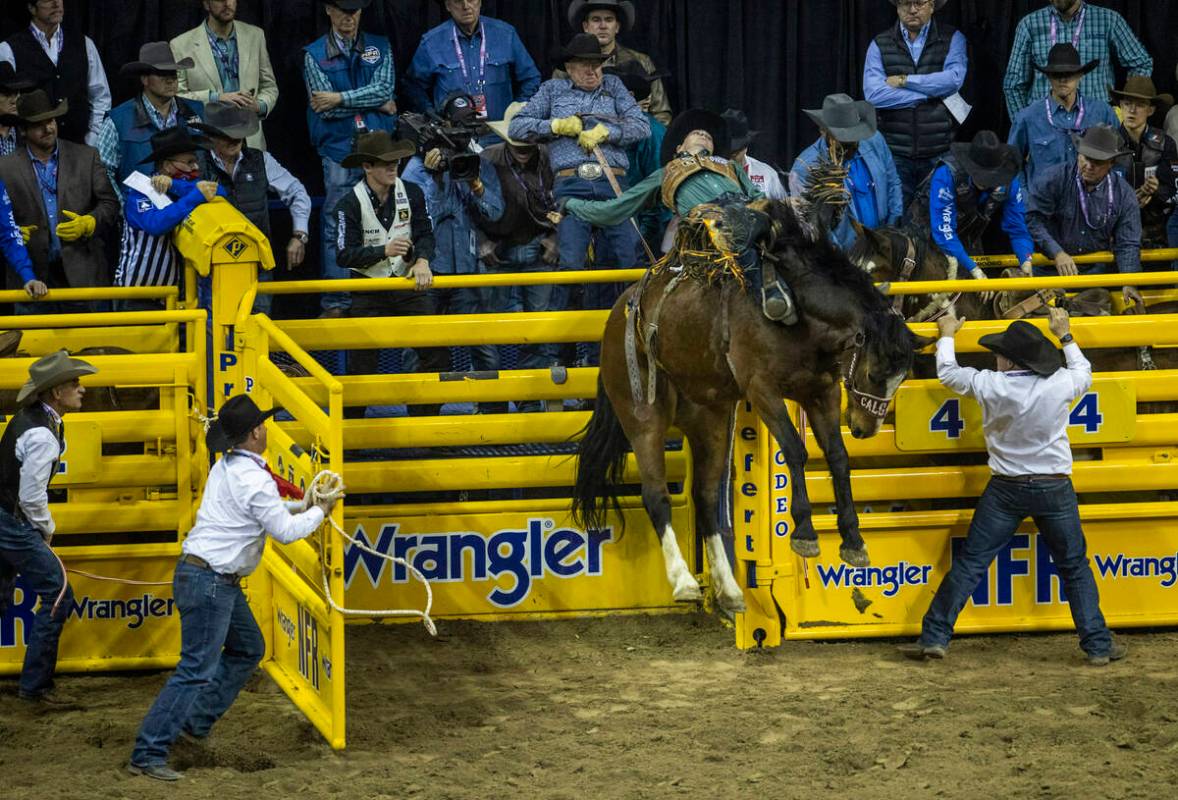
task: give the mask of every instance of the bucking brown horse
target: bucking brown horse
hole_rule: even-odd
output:
[[[891,399],[911,367],[914,352],[933,342],[913,335],[865,273],[823,237],[808,237],[788,203],[760,201],[749,205],[711,206],[711,217],[694,213],[682,223],[674,252],[622,295],[611,311],[603,336],[596,407],[579,447],[573,517],[589,528],[603,528],[607,511],[615,508],[629,444],[641,471],[643,504],[661,541],[667,575],[676,601],[698,600],[701,592],[679,549],[673,529],[663,450],[668,429],[674,424],[689,440],[693,463],[693,499],[714,580],[718,604],[726,611],[743,611],[744,602],[729,565],[721,537],[719,489],[730,472],[729,445],[736,403],[745,399],[766,424],[785,456],[792,479],[794,528],[790,547],[801,556],[816,557],[819,549],[805,483],[806,448],[782,400],[795,400],[804,409],[833,476],[842,559],[855,567],[870,563],[852,499],[848,457],[840,432],[840,387],[845,385],[849,398],[845,420],[853,437],[866,438],[877,433]],[[750,228],[762,259],[770,261],[795,294],[801,320],[789,327],[763,316],[759,299],[744,289],[744,276],[737,263],[733,232]],[[707,256],[706,239],[715,255]]]

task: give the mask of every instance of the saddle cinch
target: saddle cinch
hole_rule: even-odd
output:
[[[1060,289],[1032,291],[1015,291],[999,292],[993,301],[995,318],[1012,320],[1027,317],[1047,317],[1050,304],[1067,310],[1070,316],[1109,316],[1112,312],[1111,296],[1108,290],[1101,288],[1092,288],[1070,295]],[[1026,275],[1018,268],[1006,268],[1001,274],[1000,278],[1022,278]]]

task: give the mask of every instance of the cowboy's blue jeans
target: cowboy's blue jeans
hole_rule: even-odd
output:
[[[904,221],[908,222],[908,210],[914,199],[916,190],[937,164],[940,157],[930,158],[913,158],[896,155],[894,161],[896,169],[901,185],[902,192],[903,216]],[[881,218],[887,215],[881,213]]]
[[[553,285],[548,284],[511,287],[497,287],[492,289],[492,309],[497,312],[542,312],[552,310]],[[541,242],[544,237],[539,237],[519,246],[503,247],[499,253],[499,265],[488,270],[497,273],[519,273],[547,271],[553,268],[543,263]],[[558,346],[550,344],[520,345],[518,369],[545,369],[558,363]]]
[[[0,509],[0,559],[19,576],[19,583],[26,595],[22,605],[31,609],[30,593],[40,600],[39,607],[29,627],[26,616],[26,651],[18,688],[19,694],[30,697],[40,695],[53,688],[58,646],[61,632],[74,598],[68,584],[56,615],[50,613],[62,589],[64,578],[61,566],[40,532],[27,522]]]
[[[638,233],[629,220],[609,227],[598,228],[567,213],[559,224],[558,233],[560,265],[561,270],[580,270],[586,268],[590,242],[595,242],[594,259],[596,267],[606,269],[630,269],[638,265]],[[557,179],[554,186],[554,197],[558,200],[565,197],[592,200],[607,200],[616,197],[606,177],[591,181],[574,176]],[[609,309],[621,292],[621,284],[587,284],[585,288],[583,309]],[[559,286],[554,288],[553,310],[564,310],[567,306],[568,296],[567,287]],[[626,188],[625,176],[619,176],[619,182],[622,189]]]
[[[337,264],[337,218],[335,212],[336,206],[343,197],[352,190],[363,176],[362,169],[346,168],[325,155],[322,160],[325,195],[321,213],[321,277],[326,280],[350,278],[353,273]],[[323,310],[335,309],[348,310],[351,306],[351,294],[334,292],[321,295],[321,306]]]
[[[173,582],[174,598],[181,617],[181,660],[141,724],[130,763],[142,767],[165,764],[169,747],[183,730],[197,737],[206,736],[212,726],[228,709],[264,655],[265,642],[241,589],[229,578],[188,563],[178,563]]]
[[[992,478],[978,503],[963,547],[954,557],[950,571],[942,581],[922,622],[921,644],[948,646],[958,615],[997,555],[1009,542],[1023,520],[1029,516],[1034,520],[1042,541],[1046,542],[1061,580],[1083,650],[1090,655],[1106,655],[1111,647],[1111,636],[1099,607],[1098,589],[1089,563],[1074,490],[1070,479],[1025,483]]]

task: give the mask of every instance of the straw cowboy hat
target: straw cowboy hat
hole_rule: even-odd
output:
[[[1081,64],[1079,52],[1072,44],[1065,42],[1054,45],[1049,51],[1047,63],[1043,66],[1033,64],[1034,69],[1049,76],[1056,75],[1086,74],[1095,68],[1099,63],[1099,59],[1094,59],[1086,64]]]
[[[135,74],[168,73],[192,69],[195,65],[193,59],[187,58],[177,61],[168,42],[164,41],[146,43],[139,49],[139,60],[127,63],[121,67],[120,74],[128,75]]]
[[[827,130],[840,142],[846,143],[862,141],[874,135],[877,130],[876,111],[873,105],[865,101],[856,101],[848,95],[840,93],[826,96],[821,110],[802,109],[820,128]]]
[[[978,187],[992,188],[1008,185],[1019,171],[1022,165],[1020,156],[1016,148],[1001,141],[994,132],[987,130],[978,132],[970,143],[958,142],[951,144],[952,153],[957,162],[969,175]]]
[[[581,29],[584,19],[591,11],[600,10],[613,11],[621,23],[621,32],[626,32],[632,29],[635,21],[635,12],[633,4],[628,0],[573,0],[568,7],[567,16],[569,24],[575,31]]]
[[[36,398],[43,392],[83,376],[94,374],[99,370],[84,360],[73,358],[63,349],[40,358],[29,367],[29,378],[19,391],[16,402],[21,406]]]
[[[1109,161],[1132,152],[1122,148],[1119,134],[1111,127],[1107,125],[1094,125],[1074,139],[1077,152],[1091,159],[1099,161]]]
[[[1136,99],[1158,106],[1162,111],[1174,105],[1174,97],[1169,94],[1158,94],[1151,78],[1147,76],[1132,75],[1127,77],[1124,88],[1120,90],[1110,86],[1109,91],[1111,101],[1115,103],[1124,98]]]
[[[508,134],[510,124],[512,120],[526,105],[526,103],[517,101],[510,104],[505,111],[503,119],[499,121],[490,121],[486,123],[487,127],[496,135],[508,144],[520,147],[532,146],[534,143],[525,142],[512,139]]]
[[[38,90],[21,95],[17,102],[17,116],[22,124],[26,125],[45,121],[63,116],[68,112],[68,102],[65,98],[55,107],[44,90]]]
[[[1053,375],[1062,365],[1062,354],[1038,328],[1023,320],[1014,320],[1005,331],[980,337],[979,344],[1021,366],[1045,377]]]
[[[341,163],[345,168],[359,168],[365,163],[381,162],[392,163],[414,155],[416,148],[412,142],[404,139],[394,139],[387,131],[377,131],[361,135],[357,139],[354,151],[343,159]]]
[[[214,101],[204,105],[204,122],[192,123],[191,127],[215,137],[233,140],[244,140],[258,131],[261,126],[256,112],[226,102]]]
[[[260,410],[251,397],[247,395],[235,395],[226,401],[211,423],[206,433],[206,444],[211,452],[223,452],[241,441],[255,428],[279,412],[280,408],[276,407],[264,412]]]

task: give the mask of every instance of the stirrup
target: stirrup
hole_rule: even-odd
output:
[[[761,291],[762,297],[762,307],[764,315],[770,320],[788,325],[794,325],[798,320],[795,304],[789,292],[777,282],[763,286]]]

